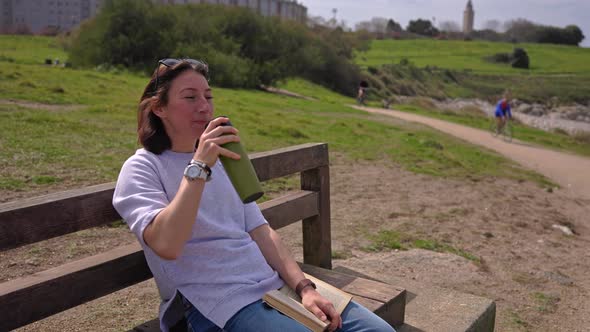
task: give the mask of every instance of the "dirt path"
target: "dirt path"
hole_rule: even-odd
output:
[[[590,159],[565,153],[537,147],[527,143],[515,140],[511,144],[498,139],[492,138],[488,132],[453,123],[414,114],[392,110],[363,107],[356,108],[369,112],[393,116],[404,120],[421,123],[475,144],[480,145],[497,152],[551,179],[561,186],[574,194],[574,196],[590,199]]]

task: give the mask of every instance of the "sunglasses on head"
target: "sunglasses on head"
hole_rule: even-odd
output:
[[[163,65],[167,67],[172,67],[180,63],[185,62],[195,66],[202,66],[200,65],[207,67],[207,65],[203,62],[198,60],[185,58],[186,59],[167,58],[166,59],[162,59],[158,61],[158,65],[156,75],[154,94],[157,93],[158,86],[159,80],[159,69],[161,65]]]

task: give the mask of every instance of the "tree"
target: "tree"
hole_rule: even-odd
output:
[[[439,32],[432,24],[430,20],[418,19],[416,20],[412,20],[410,21],[406,30],[409,32],[427,36],[434,36],[438,34]]]
[[[547,43],[571,45],[578,45],[585,38],[580,28],[574,25],[570,25],[564,28],[540,25],[523,19],[518,19],[516,20],[508,21],[505,25],[507,29],[506,36],[511,40],[515,41],[541,43]]]
[[[484,30],[491,30],[497,32],[502,32],[502,25],[500,21],[495,19],[491,19],[493,20],[488,20],[484,23],[483,28],[484,26]]]
[[[578,26],[574,25],[569,25],[565,27],[564,31],[569,37],[572,45],[579,45],[585,38],[585,37],[582,31]]]
[[[72,44],[70,58],[74,64],[83,66],[103,64],[118,65],[129,67],[153,66],[154,60],[170,53],[172,46],[167,36],[173,23],[173,18],[168,15],[156,15],[154,3],[139,0],[108,0],[103,3],[100,14],[80,27],[80,32]]]
[[[516,19],[508,21],[504,23],[504,27],[506,31],[506,35],[510,40],[515,41],[528,41],[530,42],[534,40],[538,30],[538,25],[528,20],[521,18]]]
[[[460,32],[461,30],[460,26],[457,22],[453,21],[443,21],[439,23],[439,27],[441,31],[450,32]]]
[[[403,30],[403,29],[400,24],[392,19],[389,19],[387,23],[386,29],[388,33],[397,32],[402,32]]]

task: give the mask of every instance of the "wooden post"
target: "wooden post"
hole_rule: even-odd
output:
[[[330,216],[330,194],[329,171],[329,166],[325,165],[301,173],[301,190],[318,191],[319,209],[319,215],[304,219],[302,223],[304,263],[330,269],[332,268],[331,259],[331,239]],[[327,155],[327,147],[325,152]]]

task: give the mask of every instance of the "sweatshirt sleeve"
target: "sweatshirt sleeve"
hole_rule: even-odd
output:
[[[249,232],[262,225],[268,223],[262,214],[260,209],[255,201],[250,203],[244,204],[245,224],[246,228],[246,232]]]
[[[143,233],[146,227],[152,222],[159,212],[165,208],[169,203],[156,169],[155,165],[147,159],[135,155],[126,161],[122,168],[118,178],[113,197],[113,206],[124,220],[135,235],[142,246],[147,246],[143,238]]]

